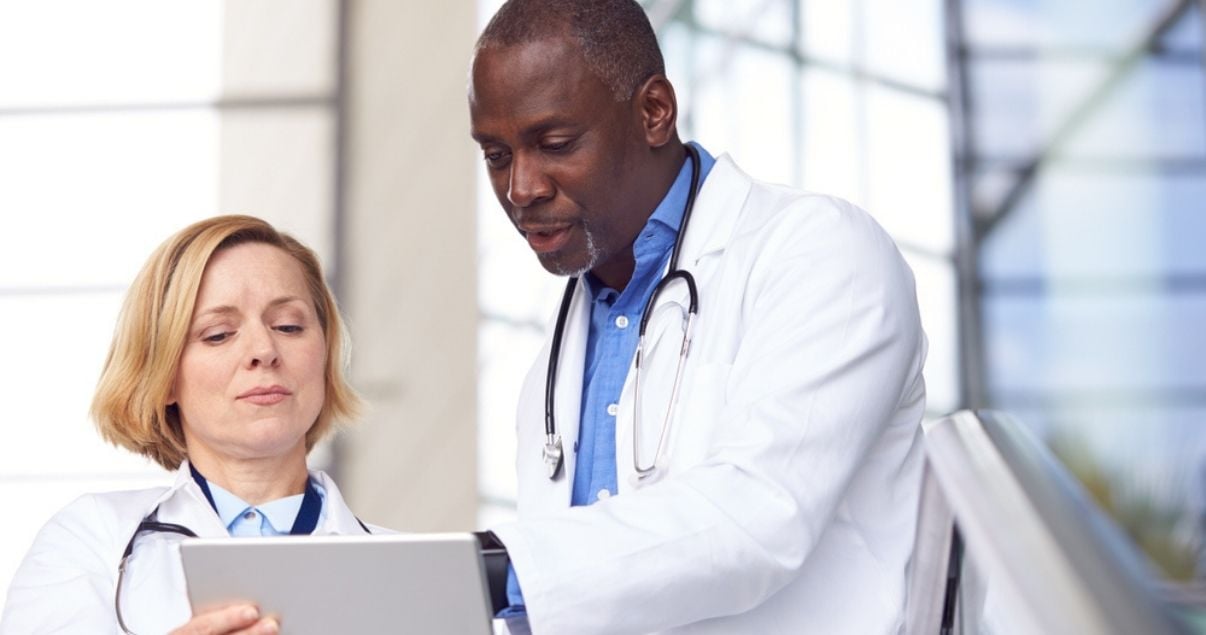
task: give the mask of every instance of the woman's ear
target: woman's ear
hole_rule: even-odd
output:
[[[665,75],[659,73],[652,76],[639,85],[634,95],[634,103],[639,110],[646,141],[653,148],[661,147],[676,137],[677,102],[673,87]]]

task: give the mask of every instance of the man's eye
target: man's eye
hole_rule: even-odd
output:
[[[484,159],[488,166],[492,168],[498,168],[504,166],[510,154],[504,151],[492,150],[484,151]]]
[[[568,150],[573,141],[572,139],[567,139],[565,140],[559,140],[546,142],[541,144],[542,149],[547,152],[560,152]]]

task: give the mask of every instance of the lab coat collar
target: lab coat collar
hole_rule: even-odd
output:
[[[173,484],[165,491],[143,512],[144,516],[158,508],[158,521],[179,524],[191,529],[200,537],[224,537],[229,535],[227,530],[190,473],[189,463],[186,459],[177,470]],[[345,502],[338,488],[332,479],[322,471],[312,470],[308,473],[325,491],[325,517],[322,523],[312,535],[363,534],[364,530]]]
[[[680,257],[680,267],[691,271],[705,257],[721,253],[730,241],[732,232],[751,189],[752,179],[740,170],[727,153],[719,156],[701,187],[689,222]]]

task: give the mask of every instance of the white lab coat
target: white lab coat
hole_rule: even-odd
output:
[[[535,361],[521,393],[518,416],[519,521],[495,528],[517,568],[533,633],[714,633],[718,634],[893,633],[901,629],[907,565],[913,540],[922,460],[920,429],[925,393],[922,371],[926,350],[911,273],[892,241],[867,213],[841,200],[753,181],[722,155],[701,188],[679,261],[698,281],[700,312],[667,447],[668,465],[659,481],[633,488],[633,372],[622,389],[616,421],[618,494],[588,507],[570,508],[590,302],[581,283],[568,315],[556,392],[556,420],[565,448],[566,466],[558,480],[549,481],[541,456],[548,343]],[[669,394],[680,342],[679,305],[685,306],[685,287],[661,295],[647,331],[653,348],[643,368],[642,463],[651,461],[663,415],[651,401]]]
[[[172,487],[84,495],[56,514],[39,533],[11,583],[0,624],[0,635],[29,635],[41,633],[120,633],[114,609],[117,570],[124,548],[141,520],[158,506],[158,521],[183,525],[202,537],[228,537],[228,532],[191,476],[186,463],[178,469]],[[122,595],[122,615],[131,631],[138,634],[165,633],[186,623],[191,617],[179,554],[180,535],[173,533],[148,532],[139,537],[127,566]],[[313,535],[362,535],[366,533],[345,503],[333,480],[320,470],[309,473],[325,491],[325,517]],[[374,534],[387,531],[370,526]]]

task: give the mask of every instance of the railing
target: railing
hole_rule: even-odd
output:
[[[1119,530],[1090,503],[1078,484],[1036,439],[1011,418],[1000,413],[963,411],[925,426],[926,464],[907,615],[907,629],[910,634],[1011,633],[1175,634],[1191,632],[1189,626],[1159,596],[1153,571]]]

